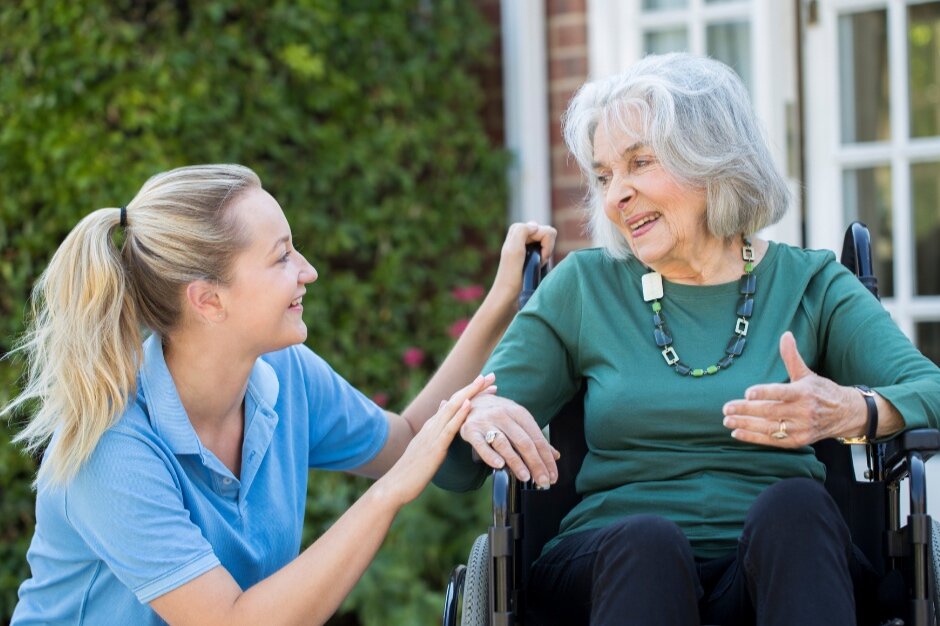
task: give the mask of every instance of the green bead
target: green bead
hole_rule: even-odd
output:
[[[659,301],[654,301],[652,304],[652,309],[654,313],[658,313],[661,311],[662,307]]]
[[[705,374],[705,370],[701,368],[696,368],[696,369],[691,370],[690,375],[694,377],[701,377]]]
[[[748,273],[752,272],[753,270],[753,262],[746,262],[744,266],[744,271]]]
[[[715,365],[710,365],[705,370],[706,374],[712,375],[716,373],[717,372],[719,368]]]

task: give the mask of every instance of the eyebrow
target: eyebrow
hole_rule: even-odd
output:
[[[622,158],[631,153],[647,145],[643,140],[636,142],[628,147],[622,151],[620,155]],[[603,166],[603,164],[595,161],[596,162],[592,162],[592,168],[597,169]]]
[[[275,243],[270,250],[268,254],[270,255],[272,253],[277,249],[279,245],[290,242],[290,235],[285,235],[278,239]]]

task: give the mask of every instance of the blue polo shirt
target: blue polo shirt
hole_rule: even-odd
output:
[[[13,614],[13,624],[158,624],[163,623],[147,603],[222,564],[244,590],[275,572],[299,554],[306,499],[308,468],[351,469],[370,461],[387,441],[388,425],[383,411],[333,371],[319,356],[300,344],[259,358],[250,374],[246,397],[241,473],[237,479],[199,439],[186,415],[164,359],[160,340],[152,336],[144,343],[144,362],[139,375],[136,400],[105,435],[73,480],[63,487],[38,486],[35,531],[27,556],[33,575],[19,588],[19,602]]]

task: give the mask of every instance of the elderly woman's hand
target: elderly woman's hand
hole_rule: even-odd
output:
[[[499,267],[493,284],[492,291],[502,295],[508,301],[515,302],[522,287],[522,273],[526,245],[532,243],[539,243],[541,247],[541,255],[542,263],[547,262],[551,257],[556,240],[557,232],[553,227],[532,222],[525,223],[515,223],[510,226],[501,251]]]
[[[790,378],[789,383],[755,385],[747,389],[744,400],[734,400],[723,405],[724,426],[732,430],[731,435],[740,441],[785,448],[797,448],[829,437],[850,437],[864,435],[867,421],[865,401],[856,389],[839,385],[809,369],[799,354],[793,334],[788,331],[780,338],[780,352]]]
[[[523,407],[508,399],[493,395],[478,395],[472,401],[472,410],[460,430],[460,436],[475,449],[483,461],[492,467],[501,468],[507,464],[518,480],[527,481],[531,478],[543,489],[558,480],[556,461],[560,454],[549,444],[532,415]]]

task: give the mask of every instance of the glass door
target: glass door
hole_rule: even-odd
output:
[[[805,0],[803,19],[806,139],[807,246],[839,250],[842,233],[849,222],[858,219],[867,224],[872,232],[880,289],[892,317],[929,357],[940,364],[940,0]]]

